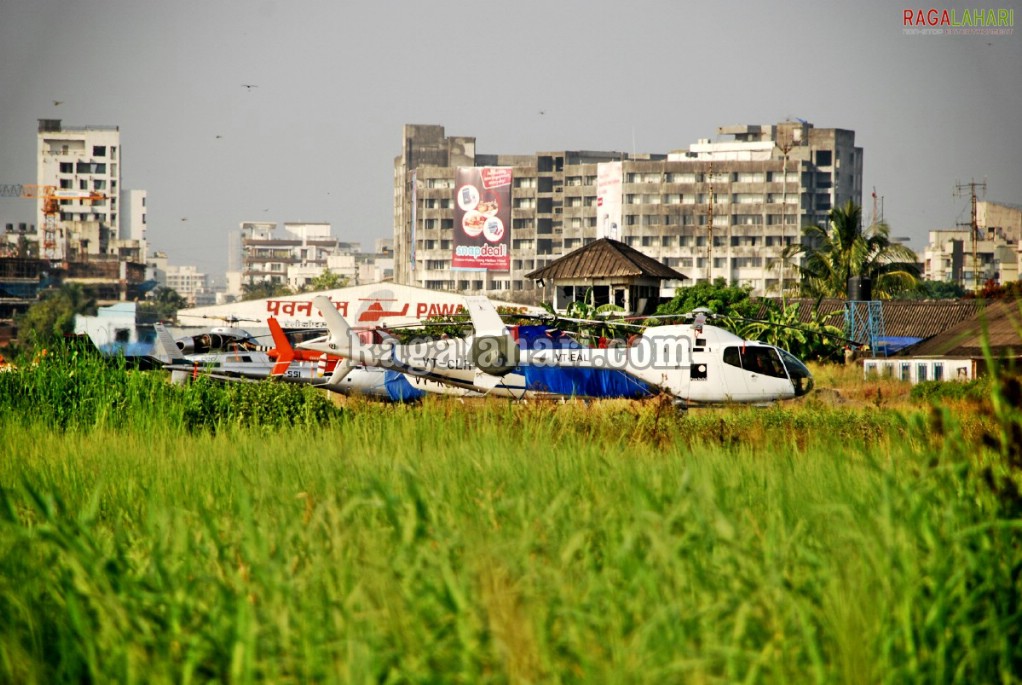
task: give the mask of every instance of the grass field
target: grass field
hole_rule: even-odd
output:
[[[1022,502],[1018,494],[1022,447],[1017,381],[991,385],[982,396],[920,402],[894,380],[864,380],[841,368],[818,369],[819,391],[800,402],[762,409],[727,407],[678,414],[659,401],[546,404],[428,402],[408,407],[353,401],[338,406],[311,390],[279,385],[169,387],[159,375],[106,369],[87,359],[65,358],[0,376],[0,682],[599,683],[965,683],[1018,682],[1022,671]]]

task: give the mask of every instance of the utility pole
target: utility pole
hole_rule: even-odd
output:
[[[780,270],[779,279],[780,293],[783,299],[785,288],[785,276],[786,266],[784,258],[787,216],[787,164],[789,153],[794,145],[794,136],[789,133],[778,137],[776,144],[783,154],[782,173],[782,201],[781,216],[780,255],[779,262]]]
[[[712,162],[709,167],[709,188],[707,224],[708,230],[706,253],[706,263],[707,283],[712,285],[712,259],[713,227],[714,198]]]
[[[986,180],[979,184],[973,180],[968,183],[962,183],[956,184],[955,193],[956,197],[961,197],[963,192],[967,187],[970,191],[971,203],[971,217],[970,226],[972,261],[973,283],[973,291],[978,292],[981,287],[979,279],[978,262],[978,253],[977,238],[978,234],[977,211],[977,198],[976,189],[981,188],[985,195],[986,189]]]

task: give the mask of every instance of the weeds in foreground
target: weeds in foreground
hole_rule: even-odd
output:
[[[760,409],[727,407],[681,414],[657,403],[475,404],[430,400],[412,408],[354,401],[340,411],[299,395],[237,395],[217,385],[170,388],[158,377],[102,377],[103,387],[74,387],[64,370],[33,390],[23,380],[0,380],[4,410],[24,412],[0,425],[0,681],[14,682],[854,682],[1017,682],[1022,668],[1022,525],[1018,503],[1022,422],[1018,383],[1004,377],[961,418],[941,404],[905,411],[899,403],[840,405],[812,401]],[[32,405],[67,395],[76,401],[61,414]]]

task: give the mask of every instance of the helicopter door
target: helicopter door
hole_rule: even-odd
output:
[[[772,346],[748,346],[741,352],[742,362],[745,372],[745,378],[750,398],[754,400],[770,400],[791,395],[788,391],[790,384],[787,373],[778,353]]]
[[[744,368],[744,355],[740,346],[733,345],[724,348],[722,358],[723,363],[721,367],[722,375],[721,381],[722,391],[728,400],[745,401],[752,395],[747,380],[748,374]]]

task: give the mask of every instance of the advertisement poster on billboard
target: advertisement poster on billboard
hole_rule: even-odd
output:
[[[456,172],[452,270],[467,270],[510,271],[511,200],[512,167],[459,167]]]
[[[609,238],[615,240],[621,240],[622,203],[622,163],[618,161],[597,164],[597,238]]]

